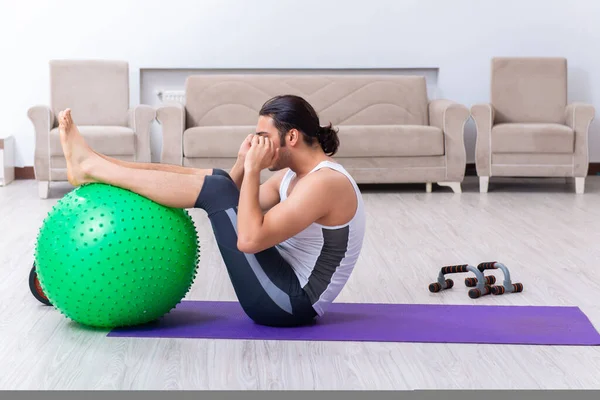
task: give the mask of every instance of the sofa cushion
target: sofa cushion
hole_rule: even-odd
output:
[[[130,128],[118,126],[78,126],[79,131],[92,149],[106,155],[131,155],[135,153],[135,138],[134,131]],[[58,128],[55,128],[50,131],[50,156],[62,156],[63,154]]]
[[[444,137],[442,131],[436,127],[417,125],[379,125],[353,126],[343,125],[339,127],[340,148],[336,156],[343,157],[379,157],[420,156],[439,156],[444,155]]]
[[[558,124],[518,123],[508,123],[493,126],[491,134],[492,138],[491,142],[492,152],[501,153],[565,153],[572,154],[574,150],[574,133],[572,129],[567,126]]]
[[[245,73],[243,74],[218,74],[192,75],[186,79],[185,90],[186,121],[188,127],[205,126],[244,126],[256,124],[261,107],[265,101],[274,96],[284,94],[292,94],[304,97],[315,109],[321,119],[321,126],[330,123],[337,125],[391,125],[396,124],[429,125],[427,87],[425,77],[385,74],[370,75],[356,74],[349,75],[343,74],[283,74]]]
[[[235,158],[244,139],[250,134],[256,131],[256,125],[249,125],[245,126],[218,126],[196,127],[185,130],[183,136],[183,153],[185,157]]]
[[[419,125],[406,125],[354,126],[343,125],[338,127],[339,131],[340,147],[335,156],[344,157],[387,157],[410,156],[439,156],[444,154],[444,140],[442,132],[439,128]],[[255,131],[256,126],[218,126],[214,127],[198,127],[187,129],[183,136],[184,157],[209,157],[213,158],[236,157],[240,146],[247,135]]]

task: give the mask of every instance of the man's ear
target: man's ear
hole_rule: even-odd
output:
[[[296,129],[291,129],[288,133],[289,139],[289,143],[291,146],[295,146],[298,142],[300,138],[300,134],[298,130]]]

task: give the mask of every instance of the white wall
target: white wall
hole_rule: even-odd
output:
[[[139,79],[140,69],[147,68],[399,68],[438,67],[438,94],[469,106],[489,99],[489,61],[492,56],[563,56],[568,58],[570,69],[570,100],[590,102],[600,110],[600,2],[596,0],[438,0],[304,0],[300,1],[282,0],[110,0],[96,1],[74,0],[0,0],[0,108],[1,116],[0,134],[12,134],[16,137],[18,166],[33,165],[34,133],[25,111],[32,105],[49,103],[48,60],[58,58],[127,59],[131,69],[131,104],[138,104],[140,97]],[[600,162],[600,114],[591,127],[591,161]],[[474,136],[473,123],[468,123],[466,136],[469,162],[473,160]]]

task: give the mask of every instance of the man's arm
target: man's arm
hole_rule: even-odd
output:
[[[245,138],[240,147],[238,151],[238,155],[236,161],[229,174],[235,183],[239,190],[241,187],[244,175],[244,167],[245,157],[250,148],[250,144],[252,139],[255,135],[251,134]]]
[[[272,208],[274,206],[280,201],[279,190],[279,186],[284,175],[287,169],[276,172],[267,181],[260,185],[259,194],[259,198],[260,208],[265,212]],[[244,174],[244,158],[239,156],[229,174],[235,183],[237,187],[241,190]]]
[[[238,188],[239,189],[241,190],[241,187],[244,175],[244,161],[243,157],[238,157],[234,165],[230,171],[229,175],[233,180]]]
[[[281,201],[279,192],[279,188],[283,177],[288,169],[283,169],[285,170],[278,171],[270,177],[267,181],[260,185],[259,192],[259,199],[260,207],[263,211],[263,213],[268,211],[276,205]]]
[[[241,189],[237,223],[238,231],[238,250],[247,253],[257,253],[275,245],[302,231],[312,223],[326,215],[333,200],[333,191],[328,183],[316,174],[306,177],[299,182],[290,196],[287,200],[276,205],[264,215],[260,205],[259,185],[260,171],[246,171],[244,177]]]

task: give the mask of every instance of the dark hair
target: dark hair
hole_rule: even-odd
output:
[[[325,153],[331,156],[337,152],[339,145],[339,139],[337,134],[337,130],[332,127],[331,123],[327,126],[321,127],[318,115],[314,109],[306,100],[301,97],[293,95],[281,95],[272,98],[265,103],[260,110],[259,115],[272,117],[275,125],[279,132],[282,144],[280,145],[285,146],[284,138],[287,132],[292,129],[297,129],[302,135],[306,144],[313,145],[317,140]]]

